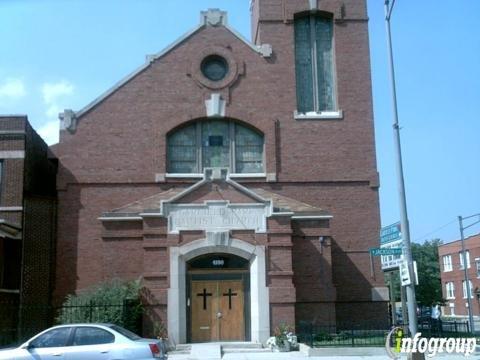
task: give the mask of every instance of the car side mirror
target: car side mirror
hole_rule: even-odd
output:
[[[29,350],[34,348],[35,346],[31,343],[26,343],[22,345],[21,348],[22,349]]]

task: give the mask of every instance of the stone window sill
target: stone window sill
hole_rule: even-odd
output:
[[[336,120],[343,119],[343,113],[342,109],[337,111],[312,112],[300,113],[297,111],[294,112],[294,116],[296,120]]]
[[[230,178],[265,178],[267,175],[264,173],[233,173],[235,174],[230,174]]]
[[[167,173],[166,175],[165,173],[165,178],[203,178],[203,174],[201,173]],[[267,173],[233,173],[235,174],[230,174],[230,178],[263,178],[267,177]]]
[[[0,293],[6,293],[15,294],[19,294],[20,292],[20,290],[18,289],[6,289],[0,288]]]
[[[201,173],[167,173],[166,175],[165,173],[165,178],[203,178],[203,174]]]

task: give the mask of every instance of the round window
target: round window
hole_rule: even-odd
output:
[[[208,79],[212,81],[219,81],[225,78],[228,72],[228,64],[226,60],[222,57],[217,55],[210,55],[203,60],[201,64],[201,71],[204,76]]]

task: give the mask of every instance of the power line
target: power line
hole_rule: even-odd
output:
[[[414,240],[416,242],[420,240],[422,240],[431,235],[441,230],[457,221],[457,219],[456,218],[451,221],[430,232]]]

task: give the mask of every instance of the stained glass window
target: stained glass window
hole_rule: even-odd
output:
[[[333,57],[333,27],[332,20],[327,18],[311,15],[312,16],[302,17],[295,20],[295,50],[296,72],[297,100],[297,110],[304,113],[313,111],[318,112],[335,110],[334,66]]]
[[[263,135],[252,129],[232,121],[218,120],[206,120],[197,122],[181,128],[168,136],[168,173],[202,173],[204,168],[220,167],[227,168],[233,173],[264,173],[264,139]]]
[[[227,75],[228,71],[228,64],[226,60],[222,57],[217,55],[212,55],[207,57],[202,61],[201,66],[201,70],[203,75],[207,78],[212,81],[219,81],[223,79]]]
[[[236,172],[241,173],[263,173],[263,137],[257,132],[237,124],[235,126],[235,142]]]
[[[176,173],[192,173],[197,172],[197,157],[196,124],[187,126],[169,136],[168,141],[168,148],[169,172]]]
[[[208,121],[201,123],[202,133],[202,156],[203,168],[208,167],[217,167],[230,168],[230,126],[229,122],[222,121],[218,121]]]

